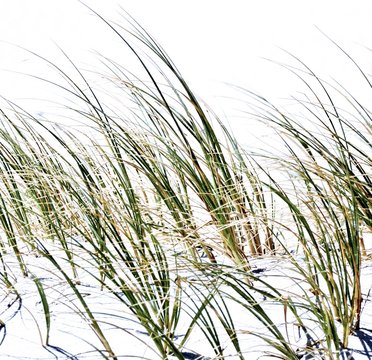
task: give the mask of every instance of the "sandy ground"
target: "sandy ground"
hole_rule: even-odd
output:
[[[99,359],[103,358],[98,351],[102,346],[90,328],[89,323],[79,313],[81,307],[71,289],[60,275],[51,266],[47,259],[30,254],[25,257],[33,275],[25,279],[20,273],[13,255],[6,255],[4,259],[8,265],[7,272],[22,300],[17,300],[16,296],[3,285],[2,289],[1,310],[0,359]],[[142,327],[131,314],[128,308],[113,295],[97,286],[88,274],[81,270],[78,288],[102,325],[104,331],[119,359],[159,359],[151,340]],[[372,261],[367,259],[362,264],[362,283],[364,296],[361,328],[359,332],[350,338],[349,351],[343,355],[343,359],[372,359]],[[258,338],[250,334],[251,331],[266,334],[266,330],[251,314],[235,304],[227,301],[238,333],[245,359],[269,359],[274,357],[266,352],[273,351]],[[292,276],[290,264],[285,259],[263,258],[252,261],[253,269],[260,278],[272,284],[277,288],[289,293],[296,291],[296,282]],[[284,329],[286,323],[288,334],[292,341],[300,346],[305,342],[304,336],[292,320],[285,321],[282,307],[265,299],[262,295],[257,294],[257,298],[262,300],[262,304],[275,323]],[[195,328],[184,350],[185,359],[213,359],[214,354],[199,328]],[[46,339],[46,328],[42,304],[32,276],[37,276],[42,284],[48,297],[51,316],[51,325],[49,346],[44,346]],[[226,359],[238,359],[226,338]],[[182,322],[188,323],[182,317],[177,336],[182,339],[183,333]],[[317,357],[302,356],[301,359],[317,359]],[[306,313],[301,315],[306,318]]]

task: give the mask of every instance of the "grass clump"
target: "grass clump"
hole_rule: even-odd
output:
[[[49,296],[40,276],[34,273],[30,252],[47,261],[51,270],[70,290],[78,304],[71,309],[83,319],[99,341],[99,345],[91,345],[102,358],[118,359],[123,349],[113,347],[107,326],[119,332],[127,332],[124,313],[130,313],[133,320],[151,340],[153,355],[163,359],[204,358],[197,352],[188,350],[196,332],[208,345],[211,356],[219,359],[235,356],[242,359],[250,357],[243,336],[251,335],[260,338],[278,359],[298,359],[309,354],[337,360],[347,348],[349,335],[360,329],[362,300],[361,263],[366,251],[363,240],[365,229],[371,230],[371,204],[370,112],[349,94],[330,86],[303,64],[305,71],[301,78],[310,91],[310,97],[296,100],[307,112],[307,123],[281,110],[262,97],[255,96],[258,105],[256,115],[275,128],[286,149],[284,156],[248,154],[215,114],[198,99],[171,60],[149,34],[130,18],[128,28],[113,24],[96,14],[136,57],[146,78],[140,79],[111,59],[101,58],[107,72],[101,74],[121,97],[117,109],[104,101],[106,95],[64,54],[75,75],[70,75],[59,66],[43,59],[56,70],[64,82],[52,83],[73,99],[73,106],[68,106],[69,116],[84,124],[85,132],[39,119],[8,101],[8,111],[1,110],[0,153],[0,223],[4,238],[0,244],[4,284],[13,288],[5,255],[10,252],[15,255],[22,277],[31,276],[41,299],[46,329],[44,347],[56,350],[50,343],[53,325]],[[108,319],[88,301],[81,287],[85,280],[113,298],[121,314]],[[291,290],[280,289],[269,276],[265,279],[255,273],[257,263],[269,258],[278,261],[284,257],[291,266],[288,274],[281,275],[281,281],[292,283]],[[355,112],[355,117],[337,107],[330,94],[337,91]],[[259,331],[239,322],[236,309],[243,315],[249,314],[263,330]],[[288,331],[290,325],[298,328],[306,342],[300,346]],[[265,162],[268,158],[280,165],[280,172],[267,169]],[[284,322],[277,325],[275,312],[280,312]],[[283,217],[273,213],[275,208],[281,209]]]

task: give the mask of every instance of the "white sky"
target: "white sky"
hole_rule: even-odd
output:
[[[186,1],[164,0],[86,0],[85,2],[109,19],[119,20],[119,5],[133,15],[163,46],[199,95],[207,99],[212,95],[222,96],[228,92],[222,82],[234,83],[269,96],[285,96],[296,91],[298,83],[283,69],[261,58],[265,57],[291,64],[291,59],[278,48],[283,48],[299,57],[323,76],[333,76],[347,84],[352,83],[358,75],[347,60],[314,26],[320,28],[349,52],[368,72],[372,72],[372,54],[366,47],[372,48],[372,0],[311,0],[255,0],[190,0]],[[54,60],[61,56],[54,43],[58,44],[78,63],[90,63],[94,55],[88,51],[96,50],[113,57],[124,65],[127,59],[122,57],[120,43],[101,22],[76,0],[0,0],[0,40],[20,45]],[[30,73],[38,73],[38,68],[31,56],[4,43],[0,43],[1,56],[0,61],[0,94],[11,99],[42,95],[42,89],[28,84],[25,78],[2,70],[8,69]],[[361,83],[358,77],[356,84]]]

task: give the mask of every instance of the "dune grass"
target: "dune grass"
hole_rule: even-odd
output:
[[[252,154],[241,146],[216,115],[198,99],[166,53],[148,33],[130,18],[127,27],[111,23],[96,14],[137,58],[147,78],[139,79],[113,60],[102,58],[107,81],[119,89],[123,99],[122,113],[101,101],[101,93],[81,70],[65,55],[74,69],[72,75],[45,59],[61,75],[62,83],[52,83],[74,99],[74,107],[67,106],[72,118],[79,117],[89,131],[85,132],[39,119],[11,102],[4,102],[8,110],[1,110],[0,147],[0,208],[2,281],[9,290],[17,292],[7,268],[6,253],[13,253],[24,277],[32,277],[42,303],[46,323],[45,347],[50,346],[50,330],[53,326],[48,297],[41,280],[29,269],[27,257],[31,252],[48,260],[51,267],[71,289],[80,305],[75,311],[86,320],[103,347],[98,352],[105,358],[117,359],[122,349],[114,349],[104,330],[105,325],[79,289],[82,276],[114,297],[119,305],[130,311],[152,341],[152,349],[159,358],[186,358],[188,340],[198,330],[214,357],[221,359],[232,353],[240,359],[247,359],[241,336],[248,334],[259,337],[279,359],[297,359],[304,354],[320,355],[328,359],[338,359],[343,350],[347,349],[349,336],[360,327],[362,298],[361,281],[361,263],[366,251],[362,236],[371,229],[371,113],[341,86],[335,87],[318,78],[303,62],[304,72],[297,72],[308,88],[310,96],[296,100],[307,112],[306,121],[280,109],[264,98],[247,93],[247,101],[257,104],[255,117],[275,128],[287,151],[285,155],[275,155],[275,148],[265,154]],[[286,260],[291,266],[292,275],[283,275],[284,280],[296,284],[289,292],[254,274],[252,262],[266,257]],[[237,324],[234,314],[235,308],[254,317],[266,330],[263,334]],[[296,325],[308,340],[300,348],[288,334],[289,321]],[[276,324],[269,306],[275,306],[284,317],[284,325]],[[332,91],[337,94],[354,112],[347,112],[332,99]],[[267,159],[274,160],[281,170],[272,171],[265,165]],[[275,213],[275,207],[284,213],[282,218]]]

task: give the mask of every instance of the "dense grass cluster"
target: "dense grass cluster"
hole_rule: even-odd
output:
[[[9,102],[1,110],[0,143],[0,172],[1,278],[5,289],[16,294],[15,282],[6,260],[6,254],[13,253],[24,276],[32,278],[42,301],[46,323],[45,347],[49,345],[50,330],[53,326],[50,315],[50,302],[42,281],[29,268],[27,259],[30,253],[48,260],[51,268],[69,285],[80,305],[76,311],[89,322],[92,331],[101,341],[101,357],[116,359],[123,350],[112,348],[96,310],[90,306],[79,289],[80,277],[87,277],[105,293],[110,293],[124,309],[129,309],[151,338],[155,352],[161,358],[185,359],[188,340],[194,331],[199,330],[216,358],[225,358],[227,349],[238,358],[247,359],[240,335],[250,333],[263,339],[279,359],[299,359],[307,353],[338,360],[343,350],[347,349],[349,336],[360,328],[362,300],[361,279],[361,264],[366,252],[362,237],[372,229],[371,199],[372,195],[371,112],[346,91],[319,79],[304,63],[297,73],[308,87],[308,96],[296,100],[306,117],[286,113],[262,97],[247,93],[247,99],[255,110],[249,115],[274,127],[286,150],[279,157],[272,151],[253,155],[241,146],[214,113],[200,102],[162,48],[134,21],[129,32],[102,19],[137,57],[146,77],[138,79],[121,65],[109,59],[102,59],[106,69],[105,78],[121,95],[119,108],[112,107],[101,100],[100,93],[78,67],[73,75],[50,63],[64,80],[57,85],[75,100],[74,107],[69,106],[72,118],[78,116],[88,131],[83,132],[41,119]],[[264,257],[285,259],[290,269],[284,280],[293,284],[290,292],[280,289],[271,281],[255,273],[252,262]],[[231,314],[233,307],[250,314],[268,331],[257,334],[248,327],[238,329]],[[286,326],[294,322],[307,339],[300,348],[289,335]],[[276,306],[285,316],[285,326],[273,323],[267,304]],[[356,66],[370,86],[369,78]],[[183,337],[178,336],[181,320]]]

